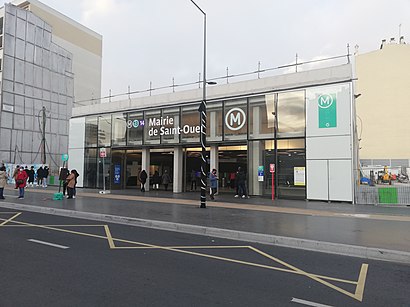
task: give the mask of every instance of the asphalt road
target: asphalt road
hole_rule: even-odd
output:
[[[231,306],[303,306],[312,302],[330,306],[410,306],[410,266],[314,252],[178,233],[41,214],[0,209],[0,306]]]

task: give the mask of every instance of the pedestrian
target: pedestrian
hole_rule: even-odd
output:
[[[60,174],[60,181],[61,179],[63,181],[62,186],[63,190],[63,194],[65,197],[67,190],[67,186],[68,182],[67,181],[67,177],[68,177],[70,173],[69,169],[65,168],[62,168]]]
[[[44,172],[44,170],[42,166],[41,165],[37,171],[37,186],[42,186],[43,182]]]
[[[34,166],[30,166],[32,167],[27,171],[28,177],[28,185],[33,187],[34,185],[34,179],[35,175]]]
[[[148,176],[145,170],[142,170],[139,175],[139,179],[141,183],[141,192],[145,192],[145,186],[147,179]]]
[[[76,192],[77,178],[79,177],[79,173],[74,169],[73,171],[75,176],[75,182],[73,190],[73,197],[75,200],[76,196]]]
[[[73,169],[69,175],[66,180],[67,182],[67,187],[68,195],[67,199],[72,199],[73,197],[74,190],[75,186],[75,176],[76,170]]]
[[[218,181],[217,170],[215,169],[214,168],[210,174],[210,186],[211,190],[210,197],[213,201],[214,200],[214,196],[217,191],[218,183]]]
[[[155,171],[152,179],[153,183],[153,190],[159,190],[159,186],[161,182],[161,179],[158,171]]]
[[[238,170],[236,174],[237,192],[238,193],[234,196],[236,197],[249,198],[246,187],[246,175],[240,166],[239,168],[238,166]]]
[[[20,167],[18,164],[14,170],[13,174],[13,178],[15,181],[15,189],[19,188],[18,187],[18,185],[16,179],[17,175],[19,171]]]
[[[0,169],[0,198],[1,200],[5,199],[4,196],[3,192],[7,182],[8,177],[7,175],[6,168],[3,164]]]
[[[47,179],[49,174],[49,170],[48,166],[45,166],[43,172],[43,187],[46,188],[47,188]]]
[[[197,181],[196,172],[197,171],[193,170],[192,169],[190,177],[191,179],[191,189],[189,190],[193,191],[195,189],[196,192],[197,188]]]
[[[169,183],[171,182],[171,178],[167,171],[168,170],[165,170],[163,175],[162,176],[162,183],[164,184],[165,190],[166,191],[167,191]]]
[[[18,199],[24,199],[24,190],[26,186],[26,182],[28,177],[27,173],[25,172],[23,167],[20,167],[20,169],[17,174],[16,177],[16,181],[19,191],[19,195]]]

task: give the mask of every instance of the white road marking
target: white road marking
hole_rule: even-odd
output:
[[[309,306],[318,307],[331,307],[333,306],[327,305],[326,305],[309,301],[296,298],[292,298],[291,302],[302,304]]]
[[[28,239],[28,241],[41,244],[50,246],[63,249],[68,249],[69,247],[61,245],[51,243],[43,241],[32,239]]]

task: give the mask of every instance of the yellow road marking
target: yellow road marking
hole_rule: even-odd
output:
[[[107,237],[108,242],[111,249],[115,248],[115,245],[110,231],[108,225],[104,225],[104,227]]]
[[[218,248],[215,246],[208,247],[202,246],[192,246],[188,247],[180,246],[175,247],[159,246],[145,243],[113,238],[109,229],[108,225],[103,225],[107,236],[103,236],[86,233],[53,227],[16,221],[12,220],[20,214],[19,213],[4,222],[3,224],[9,222],[16,223],[22,225],[58,231],[63,232],[108,240],[111,249],[124,249],[139,248],[137,247],[116,247],[114,241],[131,244],[142,245],[141,248],[153,248],[165,250],[219,260],[246,265],[296,274],[306,276],[341,293],[360,301],[362,301],[368,265],[363,263],[358,281],[351,281],[325,276],[318,275],[306,272],[293,266],[258,249],[251,246],[243,246],[243,248],[247,248],[263,256],[283,265],[290,269],[287,269],[260,264],[223,257],[189,251],[182,249],[209,248]],[[324,280],[324,279],[357,285],[355,294],[353,294]]]
[[[357,300],[362,301],[362,297],[358,296],[357,293],[353,294],[341,288],[314,276],[314,275],[297,268],[281,260],[263,252],[253,247],[250,247],[251,249],[260,254],[291,269],[301,273],[301,274],[306,276],[316,281],[333,289],[344,294]]]
[[[19,213],[17,213],[10,218],[6,220],[2,219],[0,220],[4,220],[4,222],[0,224],[0,226],[3,226],[14,219],[14,218],[18,217],[21,213],[20,211]]]
[[[368,268],[368,264],[362,264],[362,266],[360,272],[356,289],[355,294],[355,295],[359,301],[362,301],[363,297],[365,284]]]

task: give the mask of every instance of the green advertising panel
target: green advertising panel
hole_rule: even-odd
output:
[[[318,98],[318,110],[319,128],[332,128],[337,127],[337,123],[336,102],[336,95],[334,94],[323,94],[325,95],[320,95]]]

